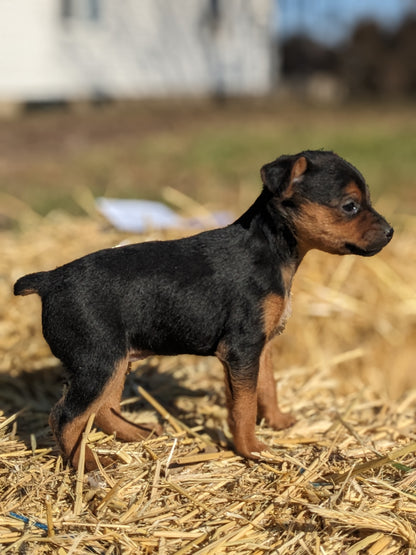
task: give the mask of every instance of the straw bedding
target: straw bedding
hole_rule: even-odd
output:
[[[412,372],[416,355],[416,295],[414,285],[416,240],[409,224],[379,256],[373,258],[335,257],[315,252],[308,254],[296,277],[293,294],[293,315],[283,336],[276,339],[274,358],[282,407],[295,413],[298,423],[289,430],[274,432],[260,425],[257,433],[273,450],[260,463],[248,462],[232,452],[227,429],[221,368],[216,360],[186,356],[160,359],[155,356],[134,366],[126,384],[124,408],[130,420],[160,419],[164,426],[164,435],[138,444],[123,444],[88,425],[83,438],[98,453],[110,453],[118,459],[118,465],[88,474],[68,468],[61,459],[48,429],[48,412],[61,393],[63,372],[41,337],[39,298],[13,298],[10,285],[23,273],[50,268],[91,251],[127,240],[145,240],[151,237],[124,237],[93,219],[76,219],[56,214],[44,219],[26,219],[27,229],[1,232],[0,285],[0,542],[2,553],[199,554],[238,553],[314,554],[337,553],[359,554],[416,553],[416,446],[415,427],[416,381]]]

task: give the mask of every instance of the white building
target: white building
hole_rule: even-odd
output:
[[[244,94],[255,95],[269,92],[274,82],[274,48],[272,31],[275,17],[273,0],[0,0],[0,101],[35,102],[107,97],[116,98],[162,97],[169,95]]]

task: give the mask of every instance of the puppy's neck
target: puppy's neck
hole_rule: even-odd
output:
[[[280,265],[292,268],[294,274],[302,259],[304,254],[302,249],[300,249],[291,224],[285,210],[268,189],[264,188],[260,195],[249,209],[232,225],[239,226],[252,236],[253,240],[259,240],[264,241],[268,244],[272,256]]]

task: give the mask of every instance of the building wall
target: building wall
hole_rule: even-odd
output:
[[[41,76],[55,70],[54,65],[50,63],[51,54],[54,45],[53,38],[53,26],[51,6],[54,0],[38,0],[37,2],[21,0],[0,0],[0,94],[2,98],[18,99],[41,91],[43,87]]]
[[[114,97],[143,97],[192,94],[260,94],[269,92],[272,82],[272,58],[271,37],[273,0],[125,0],[121,1],[107,0],[0,0],[0,99],[41,100],[107,96]]]

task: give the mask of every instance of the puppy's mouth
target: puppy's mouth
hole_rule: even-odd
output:
[[[376,254],[381,251],[384,245],[381,246],[376,248],[368,249],[363,249],[351,243],[346,243],[345,246],[349,253],[356,255],[368,257],[372,256]]]
[[[391,240],[393,236],[394,230],[386,222],[386,225],[381,236],[379,234],[365,247],[360,247],[353,243],[346,242],[345,247],[349,253],[362,256],[369,257],[374,255],[380,252]]]

